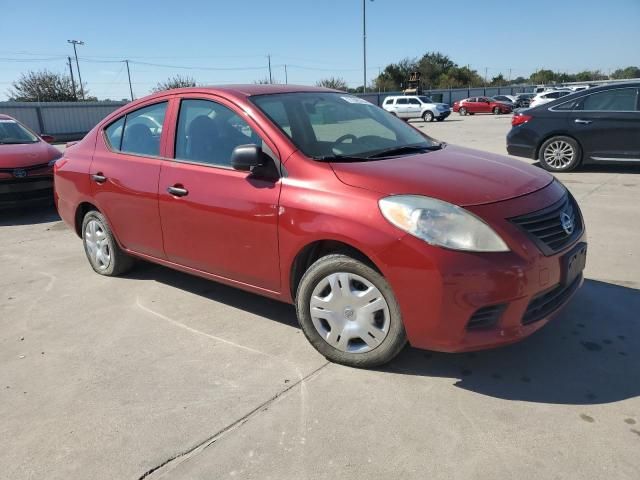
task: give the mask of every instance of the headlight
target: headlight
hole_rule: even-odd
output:
[[[389,222],[408,233],[421,239],[430,244],[457,250],[484,252],[502,252],[509,251],[508,247],[496,232],[483,221],[468,211],[455,205],[429,197],[414,195],[398,195],[384,198],[379,201],[379,206],[383,215]]]

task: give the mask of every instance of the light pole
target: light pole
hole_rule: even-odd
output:
[[[362,0],[363,26],[363,85],[363,93],[366,93],[366,87],[367,77],[366,68],[367,70],[366,63],[366,0]],[[372,2],[375,0],[369,0]]]
[[[68,42],[69,43],[73,45],[74,52],[76,63],[79,81],[80,90],[82,99],[83,100],[85,99],[84,94],[83,86],[80,72],[78,58],[77,54],[76,45],[84,45],[84,41],[74,40],[67,40]]]

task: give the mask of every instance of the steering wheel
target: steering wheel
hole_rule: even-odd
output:
[[[350,139],[352,142],[352,143],[357,140],[357,137],[355,135],[351,134],[345,134],[337,139],[334,143],[334,144],[338,144],[346,142],[345,141]]]

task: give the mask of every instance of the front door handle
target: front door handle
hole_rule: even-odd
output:
[[[103,172],[99,172],[96,174],[92,174],[91,177],[94,182],[101,184],[105,182],[106,182],[107,178],[101,173]]]
[[[589,120],[585,120],[577,118],[577,119],[574,120],[574,123],[579,124],[588,125],[592,123],[593,122]]]
[[[172,186],[167,188],[167,192],[174,196],[178,197],[182,197],[188,195],[188,190],[182,187],[174,186]]]

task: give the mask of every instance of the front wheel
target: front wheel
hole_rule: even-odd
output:
[[[96,273],[107,276],[116,276],[122,274],[131,269],[133,265],[133,258],[125,254],[118,245],[111,231],[105,218],[100,212],[94,210],[88,212],[83,219],[82,228],[82,236],[85,252],[91,266]]]
[[[400,352],[406,343],[406,337],[399,306],[391,287],[383,276],[368,265],[346,255],[333,254],[320,258],[305,273],[298,288],[296,299],[297,316],[302,329],[310,343],[325,357],[334,362],[354,367],[367,368],[378,366],[388,362]]]
[[[554,172],[565,172],[573,170],[580,164],[582,153],[580,146],[573,138],[562,136],[557,136],[549,139],[540,148],[538,157],[541,165],[544,169]]]
[[[423,121],[426,122],[432,122],[434,119],[434,114],[430,111],[425,111],[422,116]]]
[[[461,107],[459,110],[459,115],[464,116],[467,114],[467,109],[465,107]]]

